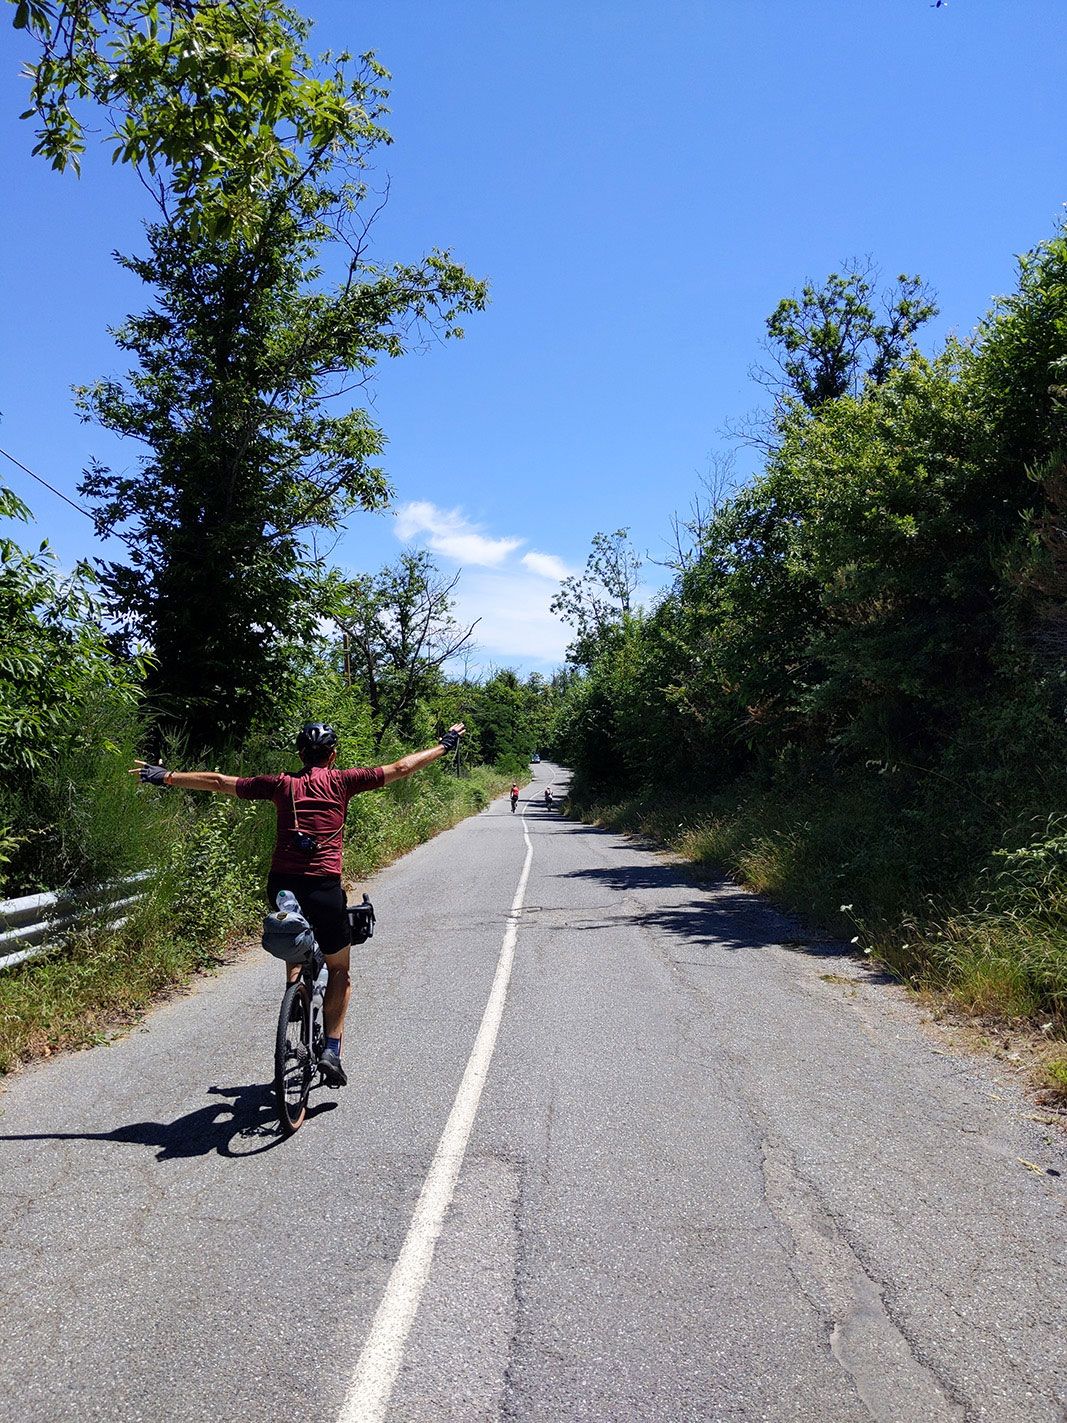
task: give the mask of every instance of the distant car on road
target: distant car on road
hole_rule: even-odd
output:
[[[538,753],[534,753],[531,758],[530,764],[539,764],[541,759]]]

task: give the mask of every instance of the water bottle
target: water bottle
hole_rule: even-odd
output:
[[[290,890],[280,890],[276,898],[276,903],[278,911],[284,914],[301,914],[301,909],[295,895]]]
[[[320,1003],[324,998],[328,982],[328,971],[324,962],[323,962],[315,983],[313,993],[313,999]]]

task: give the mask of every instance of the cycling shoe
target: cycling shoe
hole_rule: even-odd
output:
[[[339,1088],[347,1085],[348,1079],[337,1053],[330,1049],[326,1049],[319,1059],[318,1065],[324,1081],[330,1087]]]

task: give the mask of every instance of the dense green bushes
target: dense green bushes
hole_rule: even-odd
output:
[[[724,861],[745,878],[845,927],[841,904],[863,925],[860,937],[916,979],[936,978],[990,1004],[996,991],[971,992],[983,974],[1003,984],[1002,1007],[1065,1014],[1064,874],[1048,819],[1067,808],[1067,661],[1063,459],[1067,445],[1067,235],[1061,232],[1022,261],[1019,290],[996,307],[968,344],[953,342],[934,360],[913,352],[884,378],[817,405],[787,400],[777,418],[763,472],[702,523],[672,588],[648,614],[622,617],[602,635],[582,680],[568,690],[558,721],[559,749],[581,771],[577,791],[587,804],[628,802],[639,819],[646,814],[651,792],[681,820],[701,822],[690,852]],[[1030,861],[1049,865],[1046,878],[1026,890],[1001,873],[1025,845]]]
[[[81,841],[93,828],[71,819],[69,782],[98,776],[97,758],[111,754],[127,729],[138,697],[140,666],[113,657],[98,617],[93,576],[84,565],[64,576],[46,541],[29,551],[7,536],[0,537],[0,894],[7,880],[38,885],[42,865],[55,857],[46,829],[64,836],[72,851],[72,873],[76,875]],[[0,485],[0,518],[26,523],[31,517],[28,507]]]

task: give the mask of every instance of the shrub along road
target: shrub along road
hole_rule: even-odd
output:
[[[622,837],[565,820],[535,799],[559,771],[543,763],[514,817],[504,799],[385,870],[373,883],[380,931],[359,959],[344,1058],[352,1085],[342,1094],[316,1093],[316,1113],[291,1142],[276,1137],[267,1079],[281,973],[254,953],[154,1012],[141,1028],[110,1047],[67,1056],[12,1079],[0,1102],[5,1415],[27,1420],[345,1420],[626,1419],[934,1423],[943,1419],[1052,1422],[1063,1418],[1064,1186],[1062,1143],[1043,1136],[1026,1103],[982,1066],[938,1050],[904,997],[731,884],[694,886],[680,867]]]

